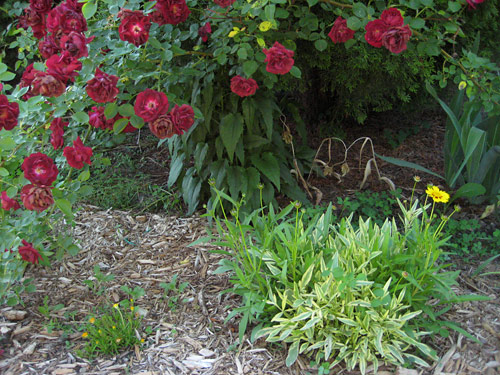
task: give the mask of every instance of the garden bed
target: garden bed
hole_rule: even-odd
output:
[[[230,310],[239,304],[231,294],[220,293],[231,286],[226,276],[213,273],[221,256],[210,252],[210,246],[187,246],[205,233],[206,220],[197,216],[186,218],[148,214],[135,216],[123,211],[102,210],[92,206],[84,206],[78,214],[74,231],[82,249],[78,256],[55,262],[51,268],[30,267],[25,275],[36,280],[37,292],[25,296],[24,318],[12,321],[12,308],[2,308],[1,330],[8,340],[0,343],[5,352],[0,363],[0,372],[7,374],[232,374],[300,374],[317,373],[306,358],[300,358],[290,369],[285,366],[286,351],[278,346],[268,344],[261,340],[251,344],[246,335],[243,345],[234,347],[238,334],[237,321],[232,320],[224,325],[224,320]],[[492,375],[500,372],[500,353],[498,349],[500,340],[500,282],[498,277],[470,277],[477,265],[457,263],[462,270],[456,290],[458,294],[477,293],[490,296],[490,302],[469,302],[454,306],[447,314],[447,318],[458,323],[480,341],[482,346],[453,332],[448,339],[436,338],[430,343],[437,350],[440,360],[429,369],[412,370],[398,369],[388,366],[379,370],[379,374],[483,374]],[[76,330],[86,322],[97,304],[106,300],[115,303],[127,297],[120,288],[123,284],[133,288],[139,286],[145,290],[145,296],[135,301],[137,308],[146,315],[142,325],[152,327],[152,333],[146,337],[143,349],[130,350],[114,357],[100,357],[93,361],[83,359],[74,354],[86,342]],[[100,295],[91,291],[84,281],[95,278],[93,267],[98,264],[104,274],[114,274],[116,279],[102,284],[104,292]],[[159,284],[169,282],[178,274],[178,283],[189,283],[175,302],[172,293],[166,298]],[[53,307],[59,304],[65,306],[44,316],[40,311],[39,306]],[[354,374],[338,367],[332,373]]]

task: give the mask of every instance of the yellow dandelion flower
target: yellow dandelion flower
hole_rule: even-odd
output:
[[[130,302],[133,303],[135,301],[132,299],[130,299]]]
[[[112,329],[116,329],[116,325],[115,327],[113,324]]]
[[[130,310],[133,311],[134,311],[134,306],[130,306]]]
[[[265,21],[261,23],[260,22],[259,29],[261,32],[265,32],[271,29],[273,25],[272,23],[268,21]]]
[[[119,306],[118,302],[117,304],[116,302],[113,306],[113,308],[116,308],[116,310]]]
[[[426,194],[432,198],[434,202],[448,203],[450,197],[448,193],[439,189],[437,186],[432,186],[431,184],[426,190]]]
[[[98,333],[101,334],[102,332],[101,328],[100,330],[99,328]]]
[[[142,343],[146,342],[145,341],[143,338],[139,341]]]
[[[82,332],[82,338],[84,338],[88,337],[88,332],[84,332],[83,334]]]
[[[99,341],[97,339],[95,343],[98,344],[99,344]]]
[[[93,324],[95,323],[95,318],[93,317],[92,316],[89,320],[90,323]]]

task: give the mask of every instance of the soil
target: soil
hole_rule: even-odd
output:
[[[25,306],[1,308],[0,327],[2,338],[0,346],[5,351],[0,359],[0,373],[7,374],[301,374],[315,374],[319,371],[303,356],[290,368],[285,366],[286,351],[284,347],[260,341],[251,343],[247,334],[239,346],[235,344],[238,333],[236,317],[225,322],[226,315],[240,303],[233,295],[220,293],[231,286],[227,276],[213,273],[222,256],[212,252],[209,245],[188,246],[195,240],[204,235],[207,222],[199,213],[191,217],[170,216],[152,213],[140,214],[123,211],[105,210],[85,204],[78,214],[73,233],[82,250],[77,256],[54,262],[51,268],[29,266],[24,277],[33,277],[38,291],[24,296]],[[474,341],[453,330],[448,338],[435,337],[429,342],[437,351],[439,359],[428,368],[410,370],[387,365],[379,369],[379,374],[415,375],[420,374],[500,374],[500,277],[494,274],[479,276],[474,275],[480,260],[452,260],[461,271],[455,291],[458,295],[473,293],[489,296],[490,301],[470,302],[454,305],[444,317],[457,323],[478,341]],[[118,302],[129,297],[120,289],[124,285],[144,288],[145,295],[134,302],[143,317],[143,326],[152,327],[151,335],[141,334],[145,341],[142,348],[137,347],[115,356],[101,357],[91,361],[76,355],[86,342],[81,336],[83,327],[99,304]],[[376,117],[368,125],[344,127],[346,147],[360,137],[369,137],[377,154],[404,159],[421,165],[437,173],[443,170],[442,148],[444,133],[443,118],[430,113],[425,120],[429,125],[405,139],[401,145],[393,149],[384,135],[387,121],[392,123],[391,129],[406,131],[410,125],[420,128],[420,123],[408,119]],[[349,150],[346,160],[349,171],[344,177],[310,175],[305,177],[314,199],[323,203],[353,194],[360,188],[371,153],[371,145],[366,144],[360,158],[361,140]],[[408,197],[414,184],[413,176],[418,173],[422,180],[417,187],[417,192],[422,193],[427,183],[442,184],[434,177],[376,160],[380,176],[389,178]],[[98,264],[103,273],[116,275],[113,280],[103,284],[103,293],[98,294],[90,290],[84,280],[95,280],[93,269]],[[342,175],[344,150],[340,142],[334,141],[330,150],[332,172]],[[160,284],[170,282],[176,274],[179,282],[187,282],[188,286],[173,304],[172,295],[166,296]],[[165,148],[147,148],[146,152],[156,179],[166,181],[165,174],[158,173],[157,160],[165,157]],[[374,191],[388,190],[388,183],[378,179],[374,164],[364,187]],[[485,207],[468,206],[466,202],[458,202],[464,206],[461,216],[479,218]],[[43,315],[39,309],[47,295],[47,306],[64,305],[62,309]],[[329,372],[335,374],[359,374],[340,365]],[[328,148],[324,145],[317,158],[328,162]],[[482,273],[497,272],[499,263],[494,261]],[[311,134],[312,142],[319,146],[322,139],[318,134]],[[499,227],[491,217],[484,221],[486,226]]]

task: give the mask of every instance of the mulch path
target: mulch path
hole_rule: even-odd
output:
[[[290,368],[285,366],[286,351],[281,346],[268,344],[261,340],[251,344],[247,335],[240,346],[234,346],[238,333],[236,318],[224,323],[228,313],[240,303],[233,295],[220,293],[231,286],[226,275],[214,274],[221,256],[213,253],[208,245],[187,246],[205,233],[206,221],[197,215],[185,218],[153,214],[135,215],[129,212],[108,210],[86,205],[78,213],[74,236],[82,250],[77,256],[54,262],[51,268],[29,267],[25,276],[36,279],[37,291],[25,296],[25,308],[0,308],[0,331],[3,338],[0,345],[5,351],[0,360],[0,374],[143,374],[309,374],[318,373],[303,356]],[[462,272],[455,290],[457,294],[477,293],[491,297],[489,302],[469,302],[456,305],[445,315],[479,340],[481,345],[455,332],[447,338],[434,338],[431,342],[440,359],[428,369],[409,370],[390,366],[382,367],[378,373],[382,375],[397,374],[401,375],[500,374],[500,277],[492,275],[471,277],[478,264],[457,262]],[[76,332],[100,303],[115,303],[127,297],[121,289],[124,284],[132,288],[139,286],[145,290],[146,295],[134,302],[144,315],[143,325],[152,327],[152,334],[146,337],[143,349],[135,348],[119,355],[90,361],[77,356],[75,352],[85,344],[80,332]],[[428,151],[442,148],[443,127],[437,122],[430,130],[410,138],[393,151],[381,142],[373,144],[377,153],[406,159],[423,165],[437,172],[442,168],[442,156]],[[322,201],[328,201],[355,191],[363,178],[365,167],[357,168],[360,151],[353,148],[348,160],[350,171],[340,182],[335,178],[311,178],[310,183],[322,191]],[[407,193],[411,189],[415,172],[377,161],[381,174],[387,176]],[[179,299],[175,309],[171,309],[159,283],[171,281],[175,274],[180,282],[189,282]],[[95,279],[92,268],[98,264],[103,273],[115,274],[115,279],[105,284],[105,292],[97,296],[83,281]],[[62,303],[65,308],[51,312],[49,319],[38,311],[47,295],[49,307]],[[357,132],[379,140],[381,128],[375,125]],[[388,185],[377,180],[374,173],[368,181],[371,190],[386,190]],[[329,373],[336,374],[359,374],[356,370],[350,372],[339,366]],[[489,265],[485,272],[499,269],[499,262]],[[424,183],[437,182],[420,173]],[[51,319],[61,324],[49,330]],[[61,327],[65,325],[73,328],[66,332]],[[358,135],[353,131],[351,143]]]

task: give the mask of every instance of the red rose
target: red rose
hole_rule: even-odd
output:
[[[17,125],[18,121],[19,111],[19,107],[18,103],[14,102],[9,102],[5,95],[1,94],[0,97],[0,131],[3,127],[6,130],[11,130]]]
[[[40,186],[50,186],[57,178],[58,170],[52,159],[46,155],[42,153],[33,153],[23,161],[21,168],[24,172],[25,178],[29,180],[32,184]]]
[[[31,85],[33,80],[34,80],[36,72],[39,72],[33,68],[33,63],[29,64],[23,73],[19,84],[20,88],[27,87],[29,88],[28,92],[22,96],[24,100],[28,100],[29,98],[34,96],[34,95],[31,90]]]
[[[210,23],[208,21],[204,26],[200,27],[198,31],[198,34],[201,38],[203,43],[208,41],[208,38],[211,33],[212,32]]]
[[[263,49],[263,51],[266,56],[264,62],[267,62],[266,71],[270,73],[277,74],[285,74],[289,72],[294,64],[294,51],[286,49],[285,47],[278,42],[275,42],[273,46],[267,50],[268,49]]]
[[[145,16],[142,11],[127,11],[123,13],[123,14],[119,28],[119,35],[121,40],[129,42],[133,44],[137,47],[145,43],[148,39],[149,35],[149,31],[151,24],[149,16]]]
[[[384,33],[388,30],[387,24],[383,21],[379,19],[375,19],[377,20],[370,21],[365,27],[366,32],[365,36],[365,40],[371,45],[379,49],[382,45],[382,37]]]
[[[349,40],[353,38],[355,31],[348,28],[347,25],[347,20],[343,19],[342,17],[338,17],[335,21],[328,35],[334,43],[344,43]]]
[[[393,27],[384,33],[382,37],[382,43],[391,53],[398,54],[407,49],[407,44],[412,34],[410,27],[407,25],[400,27]]]
[[[89,124],[95,128],[106,129],[106,119],[104,113],[105,108],[101,107],[93,106],[91,112],[89,112]]]
[[[174,124],[170,113],[159,116],[155,121],[148,123],[149,128],[152,133],[157,137],[161,139],[169,138],[176,134]]]
[[[7,210],[7,211],[11,209],[16,210],[21,208],[19,203],[16,200],[12,199],[8,196],[6,191],[2,191],[0,198],[1,204],[2,209]]]
[[[50,141],[52,145],[55,150],[58,149],[62,148],[64,144],[63,133],[64,135],[64,127],[68,126],[69,122],[63,122],[62,118],[56,118],[51,122],[50,129],[52,132],[51,136]]]
[[[56,35],[60,30],[64,34],[68,34],[73,31],[78,32],[83,32],[87,30],[87,24],[81,10],[75,9],[72,3],[65,2],[52,9],[48,14],[46,24],[47,22],[47,29]]]
[[[233,4],[236,0],[214,0],[215,3],[221,7],[225,8]]]
[[[79,136],[73,143],[73,147],[64,147],[63,154],[66,158],[70,166],[76,169],[80,169],[84,167],[84,163],[91,165],[91,161],[90,159],[93,153],[91,147],[84,146]]]
[[[19,254],[21,255],[22,259],[33,264],[38,264],[39,260],[42,259],[42,258],[38,251],[34,248],[32,243],[28,243],[27,241],[23,240],[22,239],[22,244],[25,246],[20,246],[18,249]]]
[[[66,89],[66,85],[62,81],[55,77],[45,72],[36,71],[34,80],[32,82],[32,87],[31,91],[33,95],[42,95],[48,97],[57,97],[63,94]]]
[[[159,0],[155,6],[156,11],[152,15],[152,20],[160,25],[169,24],[176,25],[184,21],[189,17],[190,11],[186,4],[185,0]]]
[[[49,58],[46,62],[47,69],[47,73],[57,78],[61,81],[65,83],[69,80],[74,81],[74,78],[78,75],[77,71],[82,69],[82,63],[77,59],[71,55],[66,50],[60,55],[54,55]]]
[[[387,26],[393,26],[397,27],[399,26],[403,26],[404,22],[404,20],[402,16],[400,11],[396,8],[388,8],[383,11],[380,17],[381,20],[386,23]]]
[[[24,9],[24,15],[19,17],[19,26],[25,29],[32,28],[33,34],[37,39],[41,39],[47,34],[46,25],[46,21],[45,14],[38,12],[30,7]]]
[[[119,90],[116,86],[119,78],[117,76],[104,73],[98,68],[96,68],[96,72],[94,78],[87,82],[86,90],[88,95],[95,101],[99,103],[103,103],[110,102],[114,101],[119,92]]]
[[[52,0],[30,0],[30,8],[31,8],[39,13],[43,14],[47,13],[51,10],[52,4]]]
[[[231,91],[241,97],[244,97],[254,95],[258,87],[256,82],[253,78],[246,79],[238,75],[231,79],[230,88],[231,86]]]
[[[47,36],[39,42],[38,47],[40,53],[44,59],[47,59],[54,55],[59,53],[60,49],[51,36]]]
[[[67,51],[69,54],[78,59],[82,57],[88,57],[88,49],[87,44],[95,38],[92,37],[87,39],[83,33],[76,32],[72,32],[62,36],[60,40],[59,46],[63,51]]]
[[[146,89],[146,90],[138,94],[134,107],[135,114],[140,117],[146,122],[150,122],[155,120],[161,115],[165,114],[168,110],[169,105],[167,96],[163,93],[150,89]]]
[[[21,199],[26,209],[33,211],[41,212],[49,208],[54,202],[53,196],[51,191],[51,187],[47,186],[37,186],[29,184],[24,186],[21,190]]]
[[[175,105],[169,114],[174,125],[175,133],[181,135],[186,131],[193,125],[194,121],[194,112],[191,106],[185,104],[180,106]]]

